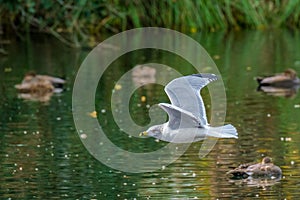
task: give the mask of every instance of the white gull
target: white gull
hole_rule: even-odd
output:
[[[166,85],[165,90],[172,104],[164,103],[159,103],[159,105],[168,115],[169,119],[165,124],[155,125],[140,134],[142,136],[150,136],[164,141],[176,143],[183,143],[199,141],[204,139],[208,136],[219,138],[237,138],[238,133],[234,126],[228,124],[223,126],[213,127],[208,124],[204,103],[200,94],[200,90],[205,86],[211,82],[217,80],[217,76],[213,74],[194,74],[174,79]]]

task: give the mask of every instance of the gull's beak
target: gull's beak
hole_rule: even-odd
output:
[[[138,135],[141,136],[148,136],[148,132],[144,131],[145,132],[142,132]]]

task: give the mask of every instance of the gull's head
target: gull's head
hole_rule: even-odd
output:
[[[140,132],[140,136],[146,136],[150,137],[159,138],[157,139],[161,138],[162,132],[162,125],[157,125],[153,126],[149,128],[145,131],[141,133]]]

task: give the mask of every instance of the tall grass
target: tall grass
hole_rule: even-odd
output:
[[[40,0],[30,0],[8,1],[0,0],[0,25],[5,32],[13,30],[20,32],[31,31],[47,32],[53,35],[70,46],[79,46],[84,42],[92,42],[104,32],[118,32],[132,28],[146,26],[157,26],[170,28],[186,32],[207,31],[214,31],[224,29],[240,29],[244,28],[261,29],[272,27],[279,27],[286,26],[294,28],[300,28],[300,0],[191,0],[155,0],[151,1],[143,0],[104,0],[96,1],[80,0],[76,1],[68,0],[58,0],[54,1]]]

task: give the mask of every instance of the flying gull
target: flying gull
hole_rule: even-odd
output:
[[[165,124],[155,125],[140,134],[142,136],[147,136],[156,138],[164,141],[176,143],[182,143],[199,141],[204,139],[208,136],[219,138],[237,138],[238,133],[234,126],[230,124],[217,127],[213,127],[208,124],[203,100],[200,94],[200,90],[205,86],[211,82],[217,80],[217,76],[213,74],[194,74],[174,79],[165,86],[165,91],[171,102],[171,104],[165,103],[159,103],[159,105],[168,115],[169,119]]]

